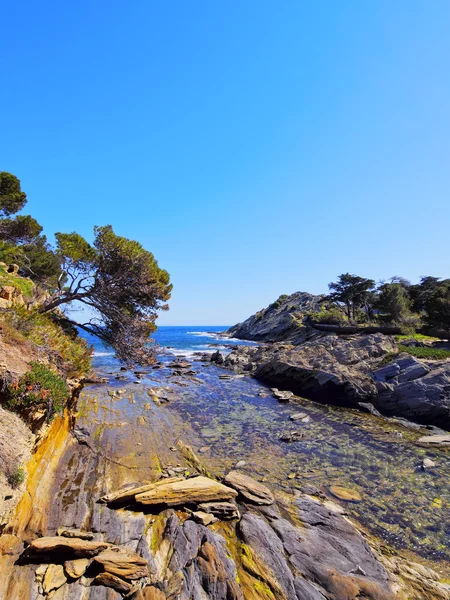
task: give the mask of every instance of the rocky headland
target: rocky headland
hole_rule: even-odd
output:
[[[446,358],[442,360],[418,358],[413,355],[414,348],[426,345],[414,338],[399,341],[394,333],[386,334],[384,327],[372,333],[375,328],[359,328],[360,332],[354,333],[355,328],[346,328],[315,323],[310,317],[311,311],[317,311],[322,298],[303,293],[282,297],[266,309],[228,330],[226,336],[261,341],[258,346],[238,346],[226,357],[217,352],[211,357],[214,362],[239,373],[247,373],[269,384],[319,402],[378,411],[384,415],[402,417],[421,423],[450,429],[450,360]],[[440,349],[446,342],[438,341],[433,344]]]

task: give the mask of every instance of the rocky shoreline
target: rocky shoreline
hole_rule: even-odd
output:
[[[346,518],[345,503],[359,501],[349,490],[335,489],[337,502],[332,502],[310,484],[289,493],[272,490],[238,467],[220,476],[211,475],[192,449],[174,438],[174,432],[158,405],[152,403],[143,422],[135,407],[135,384],[124,386],[118,394],[109,386],[87,388],[80,397],[78,429],[84,432],[84,438],[73,436],[63,426],[57,448],[58,460],[54,466],[50,488],[29,489],[32,511],[17,515],[0,538],[2,579],[0,591],[5,599],[112,600],[123,598],[163,600],[194,600],[201,598],[216,600],[340,600],[366,597],[376,600],[450,599],[450,589],[436,572],[422,565],[409,562],[378,543]],[[43,453],[41,464],[50,458]],[[47,450],[55,455],[54,445]],[[131,424],[133,435],[126,433]]]

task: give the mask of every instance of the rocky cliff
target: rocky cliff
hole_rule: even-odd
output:
[[[303,292],[297,292],[290,295],[282,295],[274,302],[266,308],[253,315],[243,322],[233,326],[225,333],[230,337],[234,337],[245,340],[264,341],[303,340],[308,333],[305,324],[305,319],[308,313],[318,312],[322,297]]]

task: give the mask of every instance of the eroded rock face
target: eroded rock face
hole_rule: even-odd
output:
[[[102,552],[94,558],[94,562],[100,564],[106,572],[110,573],[125,579],[132,580],[138,579],[149,576],[148,562],[138,554],[122,549],[120,551],[111,549]]]

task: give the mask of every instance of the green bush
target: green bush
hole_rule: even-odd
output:
[[[331,306],[327,308],[321,307],[319,312],[309,313],[309,317],[314,321],[319,323],[326,324],[335,325],[348,324],[347,319],[339,308],[335,306]]]
[[[25,480],[25,472],[23,468],[19,466],[13,471],[13,472],[9,474],[7,478],[8,482],[11,487],[16,488],[20,486]]]
[[[435,348],[427,346],[405,346],[400,344],[398,348],[399,348],[399,352],[405,352],[417,358],[430,359],[438,360],[442,360],[450,358],[450,350],[440,349]]]
[[[62,412],[69,395],[69,391],[65,381],[62,377],[52,371],[46,366],[33,360],[30,364],[31,370],[24,374],[18,382],[14,382],[9,385],[8,405],[12,408],[19,411],[30,407],[46,407],[50,416],[56,412]]]

